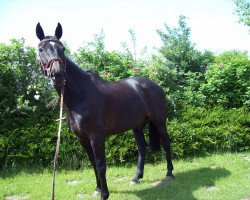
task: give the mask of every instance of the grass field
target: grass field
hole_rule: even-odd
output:
[[[166,171],[166,163],[162,163],[153,165],[148,163],[145,167],[145,172],[144,177],[138,185],[129,186],[130,181],[134,175],[136,170],[136,166],[125,167],[108,167],[107,174],[107,179],[110,192],[110,200],[197,200],[250,200],[250,152],[246,153],[228,154],[215,154],[199,158],[191,158],[184,160],[174,161],[175,171],[174,169],[175,179],[167,182],[164,178]],[[49,169],[33,172],[21,172],[0,174],[0,199],[13,200],[18,200],[25,199],[36,200],[51,199],[51,181],[52,173]],[[79,171],[58,171],[56,175],[56,200],[91,199],[100,199],[91,196],[95,188],[95,180],[93,170],[89,168]]]

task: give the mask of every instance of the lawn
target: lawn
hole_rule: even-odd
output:
[[[197,199],[202,200],[250,200],[250,152],[246,153],[237,153],[215,154],[197,158],[190,158],[183,160],[174,160],[175,173],[175,179],[166,181],[164,178],[166,171],[166,165],[164,162],[157,164],[146,164],[144,177],[138,185],[130,186],[129,184],[136,171],[136,166],[112,167],[108,167],[107,172],[107,179],[110,192],[110,200],[165,200],[169,199],[174,200],[193,200]],[[52,171],[47,169],[34,172],[29,172],[25,171],[19,172],[5,173],[1,172],[0,177],[0,199],[13,200],[18,200],[25,199],[36,200],[51,199],[51,185]],[[91,196],[95,188],[95,180],[93,170],[89,168],[82,170],[71,171],[61,170],[56,173],[56,200],[85,199],[100,199]]]

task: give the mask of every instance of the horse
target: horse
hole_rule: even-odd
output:
[[[167,167],[166,177],[173,177],[172,171],[173,167],[170,150],[170,138],[167,132],[166,125],[166,100],[162,88],[149,79],[142,77],[133,77],[111,82],[103,79],[91,71],[82,69],[67,57],[64,53],[65,48],[60,39],[63,33],[61,23],[57,24],[54,36],[45,36],[43,29],[39,22],[36,27],[36,35],[40,41],[38,47],[39,60],[42,73],[50,79],[59,96],[64,92],[64,104],[66,108],[66,117],[67,125],[71,131],[75,134],[81,145],[86,152],[94,169],[96,180],[96,188],[94,193],[101,193],[100,199],[105,200],[109,198],[109,193],[106,178],[105,140],[112,134],[120,134],[128,130],[132,129],[138,148],[138,162],[136,174],[130,183],[137,184],[141,178],[143,178],[144,171],[145,153],[148,146],[144,136],[143,130],[146,124],[149,123],[149,146],[152,151],[159,151],[162,145],[166,153]]]

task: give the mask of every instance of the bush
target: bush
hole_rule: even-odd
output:
[[[216,107],[208,109],[187,106],[183,111],[178,119],[170,122],[168,128],[172,138],[172,149],[174,157],[181,157],[189,155],[205,154],[210,152],[219,151],[240,151],[249,150],[250,136],[250,114],[247,108],[232,109],[228,110],[221,107]]]
[[[249,137],[250,127],[250,114],[248,109],[244,108],[226,110],[226,109],[219,107],[208,110],[204,108],[186,107],[178,119],[168,122],[168,131],[172,139],[172,153],[174,158],[181,158],[187,156],[198,155],[216,151],[240,151],[249,150],[250,136]],[[48,112],[43,112],[30,116],[16,116],[10,120],[7,120],[8,124],[2,124],[0,128],[5,128],[4,133],[0,137],[0,158],[1,168],[6,168],[14,165],[40,165],[46,167],[51,166],[54,155],[56,141],[57,125],[55,121],[58,117]],[[132,133],[129,131],[124,134],[111,136],[106,143],[106,148],[107,162],[110,164],[126,163],[131,161],[136,162],[137,158],[137,147]],[[63,127],[59,158],[59,166],[73,169],[90,164],[86,155],[73,133],[69,131],[64,123]],[[147,154],[147,161],[155,161],[164,158],[163,152],[156,154],[151,153]],[[148,133],[145,129],[145,136],[148,137]],[[13,127],[8,129],[6,127]]]
[[[230,52],[225,52],[216,58],[216,61],[214,65],[210,66],[205,75],[206,83],[202,84],[201,90],[203,94],[206,98],[205,99],[205,104],[210,105],[214,105],[218,104],[224,107],[231,108],[238,108],[242,106],[250,106],[250,61],[247,56],[247,52],[228,51]]]
[[[11,119],[6,119],[4,124],[0,125],[1,132],[0,139],[0,168],[4,167],[5,168],[15,165],[27,166],[34,165],[40,165],[45,167],[50,166],[53,160],[54,156],[55,147],[57,138],[57,132],[58,124],[55,120],[58,118],[57,114],[57,110],[53,112],[49,112],[44,110],[43,112],[32,112],[24,114],[17,113],[15,116],[11,115]],[[74,134],[71,133],[66,126],[63,126],[61,142],[60,149],[60,161],[66,167],[73,168],[77,168],[80,164],[79,160],[83,160],[84,155],[81,147]],[[77,157],[77,162],[75,161],[74,157]]]

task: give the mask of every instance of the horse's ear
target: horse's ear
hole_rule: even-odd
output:
[[[42,40],[45,38],[44,32],[39,22],[36,27],[36,34],[39,39]]]
[[[59,40],[62,36],[62,27],[60,23],[58,23],[58,24],[55,31],[55,37]]]

